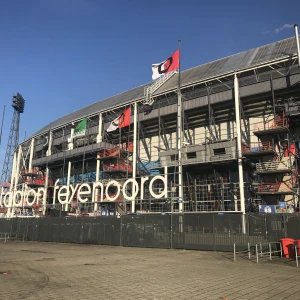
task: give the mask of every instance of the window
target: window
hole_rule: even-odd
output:
[[[178,159],[178,155],[176,154],[177,155],[173,155],[169,156],[171,157],[171,161],[177,161]]]
[[[214,153],[214,155],[219,155],[226,154],[225,148],[216,148],[218,149],[213,149]]]
[[[188,154],[187,152],[187,157],[188,159],[192,159],[197,157],[196,152],[189,152]]]

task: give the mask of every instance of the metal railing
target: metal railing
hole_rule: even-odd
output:
[[[281,117],[277,116],[276,118],[268,121],[261,122],[254,124],[254,132],[257,132],[266,130],[270,130],[278,128],[287,128],[288,126],[287,122],[284,117]]]
[[[24,175],[30,174],[39,175],[43,175],[43,173],[37,168],[34,168],[30,169],[26,169],[21,171],[21,174]]]
[[[280,256],[282,259],[283,255],[282,246],[281,242],[269,242],[267,243],[260,243],[255,245],[256,259],[256,263],[260,262],[259,261],[259,255],[262,259],[263,255],[268,255],[271,262],[272,258],[272,254],[280,253]],[[281,250],[274,249],[276,250],[272,249],[272,245],[279,245],[279,249]]]
[[[0,233],[0,242],[1,240],[5,242],[10,241],[25,241],[25,235],[22,233],[10,233],[4,232],[6,233]]]
[[[271,144],[271,142],[267,141],[269,142],[255,142],[247,144],[242,144],[242,153],[255,152],[267,151],[274,150],[274,149]]]
[[[283,161],[272,161],[257,163],[256,166],[256,170],[259,172],[263,172],[267,171],[272,172],[282,170],[290,170],[291,168],[291,162],[290,160],[287,160]]]
[[[258,192],[264,193],[263,192],[267,193],[272,192],[291,192],[291,183],[285,182],[275,182],[270,183],[262,183],[258,185]]]
[[[249,261],[251,258],[251,246],[249,242],[247,244],[247,250],[237,251],[236,250],[236,245],[241,244],[243,245],[245,243],[234,243],[233,248],[234,246],[234,261],[236,261],[236,255],[239,254],[247,253]]]

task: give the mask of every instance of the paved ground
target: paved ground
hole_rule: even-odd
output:
[[[77,300],[110,299],[214,299],[242,300],[254,299],[300,299],[299,282],[300,268],[295,268],[295,262],[278,258],[271,262],[261,259],[258,264],[239,257],[234,263],[231,254],[193,251],[129,248],[102,246],[24,242],[0,243],[0,300],[8,300],[21,299],[26,300],[43,299]]]

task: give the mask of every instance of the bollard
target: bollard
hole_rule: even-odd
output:
[[[256,259],[258,265],[258,248],[257,243],[255,247],[256,249]]]

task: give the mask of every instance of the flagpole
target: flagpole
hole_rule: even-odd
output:
[[[177,144],[178,150],[178,193],[179,213],[183,212],[183,182],[182,153],[182,103],[181,88],[181,84],[180,63],[180,52],[181,40],[178,40],[179,59],[178,70],[178,86],[177,90],[178,96],[177,120],[177,128],[178,146]]]

